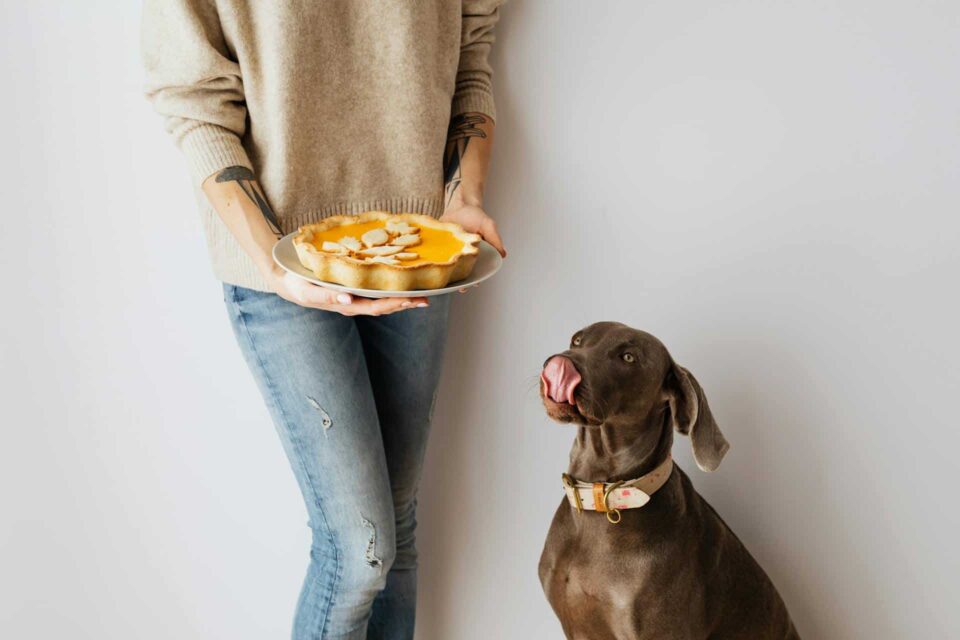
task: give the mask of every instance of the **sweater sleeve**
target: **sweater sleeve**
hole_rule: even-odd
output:
[[[492,86],[492,70],[488,59],[494,40],[494,28],[499,18],[499,6],[502,0],[462,0],[462,22],[460,55],[451,115],[473,112],[485,114],[492,119],[496,117]]]
[[[165,118],[167,130],[186,157],[193,177],[198,183],[222,169],[231,166],[253,168],[241,141],[246,129],[246,109],[240,65],[230,56],[213,0],[144,0],[141,33],[143,59],[146,78],[146,94],[156,111]]]

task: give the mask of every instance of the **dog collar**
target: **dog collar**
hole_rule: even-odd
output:
[[[621,518],[620,510],[643,507],[650,499],[652,495],[664,485],[671,475],[673,466],[672,456],[668,454],[667,458],[651,472],[635,479],[624,481],[591,483],[579,481],[567,474],[561,475],[567,499],[573,508],[580,514],[585,510],[592,510],[604,513],[610,523],[617,524]]]

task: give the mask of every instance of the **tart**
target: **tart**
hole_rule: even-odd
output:
[[[460,225],[440,221],[425,215],[406,213],[365,212],[355,216],[331,216],[317,223],[302,226],[293,241],[300,263],[321,280],[359,289],[403,291],[441,288],[470,275],[477,258],[480,235],[466,232]]]

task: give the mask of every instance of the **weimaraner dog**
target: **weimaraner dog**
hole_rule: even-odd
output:
[[[671,461],[673,430],[689,436],[697,466],[706,471],[716,470],[729,446],[714,420],[701,387],[690,372],[674,363],[665,346],[653,336],[618,323],[600,322],[575,333],[568,349],[547,359],[541,377],[541,392],[548,415],[557,421],[579,425],[568,472],[562,476],[566,498],[555,513],[538,568],[541,584],[569,640],[780,640],[800,638],[771,580],[713,508],[695,491],[688,476]]]

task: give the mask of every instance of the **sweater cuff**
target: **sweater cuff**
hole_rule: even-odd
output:
[[[469,91],[456,94],[453,99],[451,111],[451,118],[465,113],[480,113],[487,116],[492,120],[496,121],[496,115],[494,99],[491,93],[480,91]]]
[[[179,146],[187,158],[191,173],[197,184],[201,184],[208,177],[228,167],[241,166],[253,170],[252,164],[237,135],[227,129],[216,125],[204,123],[192,129],[181,138]]]

